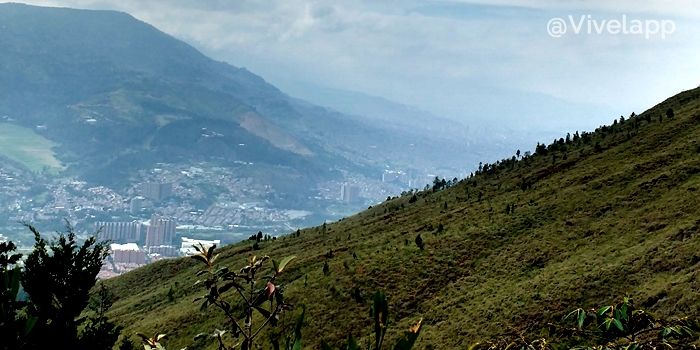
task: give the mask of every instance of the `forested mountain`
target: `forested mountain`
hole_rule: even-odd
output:
[[[433,168],[457,162],[460,168],[471,166],[480,151],[466,140],[448,140],[419,131],[411,133],[401,132],[291,98],[250,71],[212,60],[188,45],[125,13],[37,7],[18,4],[1,4],[0,9],[0,115],[4,116],[2,122],[10,122],[34,129],[39,135],[56,143],[56,157],[68,167],[68,174],[80,176],[94,183],[120,183],[136,170],[149,167],[158,162],[194,162],[202,160],[216,160],[226,166],[238,161],[280,166],[280,172],[299,176],[289,176],[288,180],[301,179],[302,189],[319,180],[338,177],[335,168],[378,176],[387,165],[412,165],[419,168]]]

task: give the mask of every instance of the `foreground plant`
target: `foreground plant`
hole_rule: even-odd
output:
[[[695,333],[700,331],[700,323],[698,319],[687,317],[669,320],[661,318],[634,305],[632,299],[626,297],[617,303],[596,309],[585,310],[580,308],[573,311],[566,316],[564,320],[574,320],[574,326],[564,326],[548,323],[549,334],[557,343],[566,344],[566,348],[581,349],[641,350],[674,349],[697,349],[690,343],[698,339]],[[507,349],[538,350],[545,350],[559,348],[543,338],[532,341],[528,341],[522,334],[516,333],[514,336],[503,338],[497,341],[490,341],[474,344],[469,350],[503,350]]]
[[[569,328],[550,325],[552,331],[569,337],[574,336],[590,342],[599,343],[611,348],[623,348],[631,350],[684,347],[690,341],[696,339],[694,332],[700,331],[700,324],[697,319],[687,317],[669,320],[660,318],[653,314],[635,306],[631,298],[625,297],[616,304],[590,310],[578,309],[571,312],[566,318],[575,316],[575,327]]]
[[[378,350],[382,349],[384,339],[388,327],[389,315],[387,298],[385,293],[381,291],[377,291],[374,296],[374,303],[372,313],[374,321],[375,337],[374,348],[372,348],[370,338],[367,338],[367,350]],[[414,345],[419,335],[422,325],[422,318],[418,323],[411,327],[409,331],[405,333],[403,337],[398,340],[391,349],[396,350],[410,350]],[[352,334],[348,334],[348,339],[347,350],[360,350],[361,348],[356,339]],[[333,348],[322,339],[321,350],[333,350]]]
[[[11,242],[0,242],[0,340],[0,349],[16,350],[28,348],[27,344],[30,334],[38,319],[35,317],[23,315],[22,309],[27,305],[25,301],[20,300],[21,288],[20,282],[22,274],[21,268],[15,265],[21,258],[21,254],[13,254],[16,249],[15,243]]]
[[[303,322],[306,308],[302,304],[302,311],[297,318],[294,329],[294,333],[286,337],[286,341],[284,350],[302,350],[302,340],[301,329]],[[136,333],[141,339],[144,350],[166,350],[165,346],[160,343],[162,340],[167,338],[167,334],[158,334],[153,337],[150,337],[144,333]],[[216,338],[220,340],[220,345],[222,342],[221,336],[225,333],[225,331],[215,330],[213,334],[200,334],[198,337]],[[276,350],[280,350],[279,340],[276,339],[272,341],[273,348]],[[186,347],[181,349],[182,350],[186,350]]]
[[[294,257],[287,257],[278,262],[270,258],[266,255],[259,259],[255,256],[249,255],[248,264],[236,272],[231,270],[227,267],[221,267],[214,265],[218,255],[214,255],[215,245],[209,248],[201,245],[195,248],[198,252],[193,258],[202,262],[206,266],[196,274],[207,278],[198,281],[194,285],[202,284],[208,292],[194,301],[203,300],[200,310],[205,310],[210,304],[222,310],[232,325],[231,336],[236,339],[243,337],[240,342],[232,346],[226,345],[224,339],[225,330],[216,330],[212,333],[201,333],[194,339],[215,339],[219,344],[219,350],[239,348],[245,350],[252,349],[255,339],[265,327],[269,325],[276,326],[282,312],[292,307],[285,303],[281,288],[275,284],[275,280]],[[244,300],[242,307],[246,318],[242,321],[237,320],[236,314],[225,293],[234,293]],[[271,273],[264,274],[262,270],[266,261],[271,261],[272,269]],[[258,327],[254,325],[254,313],[260,314],[264,320]],[[301,340],[299,335],[299,345],[293,349],[301,349]]]
[[[142,333],[136,333],[142,340],[142,344],[145,350],[165,350],[165,347],[159,342],[167,337],[165,334],[158,334],[153,337],[150,337]]]
[[[21,283],[29,298],[26,309],[26,314],[38,319],[32,330],[36,336],[27,337],[28,349],[50,349],[59,344],[65,348],[92,349],[111,349],[118,338],[120,328],[109,321],[104,315],[111,304],[104,299],[91,307],[91,293],[97,282],[97,276],[105,259],[110,255],[108,242],[99,240],[93,235],[83,241],[79,240],[72,226],[66,220],[66,233],[59,232],[49,240],[30,225],[26,224],[27,228],[34,234],[35,242],[33,251],[28,255],[21,276]]]

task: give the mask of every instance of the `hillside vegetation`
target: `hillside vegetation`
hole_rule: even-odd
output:
[[[253,254],[280,258],[297,255],[278,281],[284,285],[287,302],[308,307],[303,332],[306,348],[319,348],[321,338],[338,348],[351,331],[364,344],[372,323],[369,311],[374,290],[387,291],[393,329],[404,330],[423,317],[423,328],[416,349],[462,349],[481,339],[495,337],[511,328],[527,331],[546,321],[556,320],[575,308],[600,306],[628,294],[640,305],[663,317],[699,314],[700,210],[700,88],[675,96],[640,115],[622,121],[545,146],[526,159],[501,161],[447,188],[394,198],[346,219],[265,242]],[[168,349],[214,349],[216,345],[192,340],[197,333],[225,326],[223,314],[212,308],[200,313],[200,304],[191,301],[205,291],[194,284],[199,265],[192,259],[163,260],[107,281],[117,296],[111,314],[129,335],[135,331],[168,333]],[[236,269],[244,265],[253,243],[245,242],[220,249],[219,263]],[[287,312],[276,331],[292,328],[296,312]],[[424,250],[414,243],[420,235]]]
[[[0,122],[0,156],[4,156],[22,164],[32,171],[39,172],[46,169],[52,172],[63,170],[61,163],[56,159],[52,149],[54,143],[38,135],[31,129],[7,123]]]

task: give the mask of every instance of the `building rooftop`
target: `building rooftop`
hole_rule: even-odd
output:
[[[139,251],[140,249],[136,243],[127,243],[125,244],[110,244],[110,250],[113,251],[120,250],[135,251]]]
[[[181,247],[180,252],[186,255],[193,255],[197,253],[194,247],[200,244],[207,248],[211,247],[213,245],[220,245],[220,240],[203,240],[191,239],[186,237],[182,237],[182,243]]]

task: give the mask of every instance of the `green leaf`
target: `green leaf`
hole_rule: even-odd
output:
[[[584,310],[582,310],[579,312],[578,321],[578,328],[581,329],[582,329],[584,321],[585,321],[586,313]]]
[[[300,338],[298,339],[296,339],[293,345],[292,350],[302,350],[302,339]]]
[[[216,244],[214,244],[206,251],[207,259],[211,261],[212,259],[213,254],[216,247]]]
[[[27,318],[25,324],[25,329],[24,334],[25,336],[29,334],[29,333],[33,328],[37,322],[39,318],[31,316],[27,316]]]
[[[10,295],[13,300],[14,301],[17,297],[19,292],[20,286],[21,271],[19,266],[15,266],[13,270],[12,278],[11,283],[11,293]]]
[[[620,331],[624,332],[624,328],[620,320],[618,319],[614,319],[613,321],[616,326]]]
[[[264,309],[258,306],[254,306],[255,309],[263,315],[266,319],[270,317],[271,315],[270,311]]]
[[[375,324],[375,349],[381,349],[381,347],[386,330],[388,317],[388,304],[386,294],[382,291],[377,291],[374,296],[374,301],[373,316]]]
[[[597,315],[600,316],[601,316],[609,311],[612,307],[610,306],[606,306],[600,309],[599,308]]]
[[[193,255],[192,258],[200,261],[206,264],[208,264],[208,259],[201,255]]]
[[[605,329],[608,330],[609,328],[609,324],[611,320],[612,319],[605,319],[599,326],[598,328],[604,327],[605,325]]]
[[[219,288],[219,293],[221,294],[229,290],[233,287],[235,287],[240,290],[244,288],[237,283],[232,281]]]
[[[8,271],[3,271],[3,282],[4,280],[3,288],[4,290],[8,289],[8,287],[10,284],[10,276]]]
[[[266,294],[261,292],[255,292],[257,293],[257,297],[255,298],[251,304],[253,307],[261,305],[267,301],[268,301]]]
[[[277,274],[281,273],[289,262],[297,257],[295,256],[291,256],[283,258],[280,262],[279,265],[279,266],[275,268]]]
[[[360,346],[357,344],[357,340],[355,338],[352,334],[353,333],[349,333],[348,336],[348,343],[347,350],[360,350]]]
[[[321,345],[321,350],[334,350],[330,345],[325,342],[325,340],[322,340]]]
[[[405,334],[403,338],[399,339],[395,345],[394,344],[393,350],[410,350],[414,345],[420,333],[422,326],[422,319],[415,325]]]
[[[302,339],[301,329],[304,321],[304,319],[306,308],[305,304],[301,304],[302,311],[297,318],[295,325],[295,339],[300,340]]]
[[[659,338],[664,339],[672,332],[671,329],[667,328],[664,328],[660,333],[660,334]]]
[[[575,314],[576,314],[581,311],[581,309],[577,309],[575,310],[574,310],[567,314],[564,318],[565,319],[566,319],[571,316]],[[477,343],[472,346],[477,345],[481,343]]]

